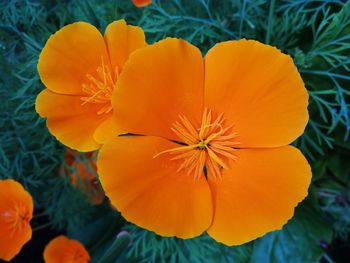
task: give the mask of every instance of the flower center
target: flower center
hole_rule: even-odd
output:
[[[11,226],[12,231],[18,231],[20,230],[28,224],[29,224],[30,218],[29,212],[27,210],[25,206],[21,204],[17,204],[12,210],[4,211],[4,212],[0,214],[5,220],[5,222],[8,222]]]
[[[80,98],[84,102],[80,105],[84,105],[88,103],[103,104],[97,114],[109,113],[113,108],[111,102],[112,93],[116,85],[117,80],[119,75],[119,69],[120,68],[116,67],[113,75],[109,67],[104,64],[103,57],[101,57],[101,65],[97,69],[97,78],[89,74],[86,74],[87,79],[91,82],[88,84],[82,84],[82,91],[87,95]]]
[[[88,261],[85,255],[83,254],[79,251],[75,251],[73,257],[73,262],[86,262]]]
[[[174,123],[171,129],[186,145],[164,151],[157,154],[154,158],[162,154],[167,153],[175,155],[171,160],[181,160],[182,162],[177,171],[187,170],[187,174],[194,174],[194,179],[199,179],[204,172],[204,166],[208,174],[217,178],[221,178],[221,170],[227,168],[226,162],[230,159],[232,160],[236,160],[235,149],[239,143],[237,140],[238,134],[232,131],[233,125],[226,126],[224,125],[225,121],[223,112],[215,118],[214,118],[211,110],[205,109],[203,114],[202,121],[200,128],[196,129],[188,119],[183,116],[179,116],[180,120]]]

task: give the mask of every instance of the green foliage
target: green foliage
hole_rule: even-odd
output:
[[[172,237],[168,238],[160,237],[155,234],[139,228],[133,225],[129,225],[126,229],[135,237],[133,245],[128,252],[128,259],[133,259],[139,262],[216,262],[251,262],[255,263],[290,262],[315,262],[321,258],[324,252],[319,245],[320,242],[330,242],[332,237],[332,228],[327,222],[319,207],[316,194],[311,192],[309,196],[296,210],[295,215],[285,227],[281,230],[270,233],[260,238],[253,242],[241,246],[229,247],[216,242],[206,234],[194,239],[184,240]]]
[[[130,225],[126,228],[134,238],[133,243],[128,252],[127,257],[128,261],[157,263],[155,262],[170,262],[168,263],[183,262],[185,263],[190,262],[232,262],[232,260],[239,262],[248,262],[252,251],[252,244],[234,247],[228,247],[216,242],[206,234],[196,238],[184,240],[173,237],[161,237],[151,232],[139,228],[133,225]]]
[[[266,263],[271,262],[314,262],[320,260],[324,252],[320,246],[317,246],[322,242],[329,242],[332,236],[332,232],[331,228],[324,219],[318,206],[317,202],[312,203],[312,194],[311,192],[309,198],[302,203],[297,209],[293,218],[283,229],[284,230],[270,233],[259,239],[254,243],[254,247],[252,255],[252,262]]]
[[[81,1],[59,0],[12,0],[0,2],[0,99],[0,178],[13,178],[20,181],[33,195],[36,208],[43,211],[50,221],[48,227],[62,230],[85,244],[95,261],[101,258],[111,246],[126,248],[122,241],[120,246],[115,243],[116,236],[123,228],[130,232],[133,242],[124,256],[131,262],[316,262],[322,257],[330,259],[329,251],[321,249],[320,242],[331,242],[337,239],[348,240],[350,229],[350,209],[349,205],[350,185],[349,151],[350,113],[349,109],[350,97],[350,2],[345,0],[226,0],[222,1],[196,0],[183,0],[155,1],[151,6],[140,9],[134,7],[130,1],[124,0],[105,1],[101,0]],[[199,47],[204,53],[217,42],[234,39],[251,38],[273,45],[292,56],[302,76],[310,96],[309,106],[310,120],[304,135],[294,144],[305,153],[311,164],[313,171],[312,195],[297,208],[295,216],[282,230],[271,233],[253,242],[237,247],[228,247],[215,242],[207,235],[188,240],[161,237],[123,221],[120,215],[111,209],[106,199],[102,205],[94,206],[89,202],[89,192],[85,193],[70,184],[69,173],[64,175],[60,172],[66,150],[47,130],[45,123],[35,112],[35,98],[42,88],[36,68],[38,57],[47,38],[64,25],[77,21],[86,21],[98,27],[102,32],[109,23],[124,17],[128,23],[142,26],[146,33],[148,42],[152,43],[169,36],[180,37],[186,39]]]

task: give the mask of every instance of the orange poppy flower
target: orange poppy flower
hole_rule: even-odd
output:
[[[90,261],[90,257],[89,254],[81,243],[75,240],[70,240],[65,236],[61,235],[50,241],[45,248],[44,253],[44,259],[46,263],[62,263],[66,262],[75,263],[85,263]]]
[[[132,0],[133,4],[137,7],[144,7],[150,5],[152,2],[152,0]]]
[[[47,88],[40,93],[36,100],[36,110],[42,117],[47,117],[47,126],[53,135],[60,141],[71,148],[81,151],[92,151],[98,149],[102,143],[114,136],[120,131],[112,119],[113,109],[111,102],[111,97],[119,76],[129,56],[133,51],[146,45],[144,33],[141,28],[127,25],[124,20],[119,20],[109,24],[103,37],[95,27],[84,22],[78,22],[65,26],[49,38],[40,55],[38,65],[38,70],[42,81]]]
[[[25,243],[26,243],[32,238],[32,230],[30,224],[30,220],[32,219],[33,209],[33,201],[31,196],[23,187],[20,183],[11,179],[0,180],[0,259],[10,261],[13,257],[17,255]]]
[[[116,119],[123,129],[131,133],[147,136],[120,136],[112,139],[101,148],[97,162],[99,178],[107,196],[127,220],[161,235],[188,238],[198,236],[205,230],[216,240],[229,245],[238,245],[254,239],[272,230],[280,229],[293,215],[295,206],[306,197],[311,177],[310,165],[298,149],[288,145],[302,134],[308,120],[308,95],[301,78],[291,58],[273,47],[251,40],[230,41],[217,44],[203,58],[199,49],[183,40],[168,38],[134,53],[125,68],[112,99]]]
[[[90,199],[91,203],[97,205],[102,203],[104,199],[105,195],[101,186],[96,176],[97,172],[96,162],[93,158],[93,152],[85,153],[87,158],[82,159],[78,158],[78,153],[72,150],[67,149],[65,156],[65,165],[62,166],[61,172],[65,175],[69,175],[71,180],[72,185],[88,194]],[[74,171],[73,173],[70,171]]]

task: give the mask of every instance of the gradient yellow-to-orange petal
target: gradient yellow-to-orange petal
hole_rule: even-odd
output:
[[[32,236],[32,230],[30,224],[33,212],[33,200],[29,193],[25,190],[21,184],[11,179],[8,179],[0,181],[0,259],[9,261],[18,254],[24,244],[30,240]]]
[[[50,37],[44,47],[40,55],[38,63],[38,70],[41,80],[49,90],[64,94],[82,94],[82,83],[89,83],[86,74],[90,74],[97,77],[97,67],[101,65],[103,59],[105,64],[109,65],[109,60],[104,40],[97,28],[85,22],[77,22],[72,24],[65,26]]]
[[[45,263],[63,263],[67,262],[72,263],[86,263],[90,261],[90,257],[89,254],[81,243],[75,240],[70,240],[65,236],[61,235],[50,241],[45,248],[44,253],[44,257]]]
[[[307,91],[291,57],[282,53],[276,48],[251,40],[238,40],[219,43],[209,50],[205,58],[206,67],[205,78],[205,106],[219,113],[224,112],[226,120],[232,123],[239,135],[240,147],[246,148],[255,147],[276,147],[289,144],[302,134],[308,120],[308,96]]]
[[[82,101],[79,96],[56,94],[45,88],[37,97],[36,102],[36,110],[42,117],[47,117],[47,126],[51,133],[60,141],[71,148],[81,151],[92,151],[98,149],[101,145],[94,138],[95,131],[98,126],[111,116],[111,113],[107,114],[97,114],[97,113],[101,106],[98,104],[88,103],[82,106]]]
[[[203,107],[204,71],[204,64],[202,56],[199,50],[184,40],[168,38],[138,50],[131,55],[123,70],[113,94],[112,101],[114,109],[115,119],[123,130],[132,133],[165,137],[169,139],[177,139],[171,129],[172,123],[178,120],[180,114],[185,115],[193,123],[199,124],[202,114]]]
[[[95,141],[101,144],[105,143],[112,138],[117,136],[119,134],[125,133],[119,126],[112,114],[109,114],[108,118],[105,119],[96,129],[94,133],[93,137]]]
[[[137,7],[144,7],[151,4],[152,2],[152,0],[132,0],[133,4]]]
[[[108,25],[105,31],[104,37],[113,70],[117,68],[121,71],[130,54],[137,49],[141,48],[146,46],[145,36],[143,31],[140,27],[129,25],[128,26],[124,20],[118,20]]]
[[[305,157],[295,148],[291,146],[285,146],[280,148],[268,149],[241,149],[237,150],[237,161],[231,161],[229,170],[223,170],[222,179],[216,179],[209,175],[209,182],[213,195],[213,200],[215,209],[214,214],[214,218],[211,226],[208,230],[208,234],[216,240],[227,245],[238,245],[255,239],[263,235],[268,232],[279,229],[293,216],[294,210],[298,203],[306,197],[308,188],[311,180],[311,169]]]
[[[182,238],[191,238],[199,235],[209,227],[212,219],[212,199],[208,183],[204,177],[194,181],[193,175],[188,175],[183,171],[177,172],[179,161],[170,160],[171,156],[165,154],[154,158],[159,152],[178,146],[173,143],[159,137],[145,136],[120,136],[110,141],[101,148],[98,158],[97,164],[100,181],[113,206],[130,222],[163,236],[176,236]]]

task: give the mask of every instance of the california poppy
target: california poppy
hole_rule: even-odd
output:
[[[65,236],[61,235],[50,241],[45,248],[44,253],[44,259],[46,263],[61,263],[65,262],[76,263],[85,263],[90,261],[90,257],[84,246],[78,241],[69,239]]]
[[[283,54],[276,48],[251,40],[230,41],[219,43],[209,50],[204,59],[198,49],[184,40],[169,38],[135,52],[130,58],[123,71],[111,102],[115,108],[114,116],[123,129],[129,133],[146,136],[120,136],[112,139],[100,149],[97,164],[100,181],[111,202],[127,220],[163,236],[176,236],[182,238],[196,237],[205,231],[216,240],[228,245],[238,245],[254,239],[270,231],[280,229],[293,215],[295,206],[306,197],[311,177],[310,165],[298,149],[288,145],[302,134],[308,120],[308,95],[301,78],[290,56]]]
[[[25,190],[21,184],[14,180],[10,179],[0,180],[0,254],[0,259],[10,261],[13,257],[17,255],[25,243],[26,243],[32,238],[32,230],[30,224],[30,220],[32,219],[33,209],[33,201],[31,195]]]
[[[65,156],[65,162],[62,166],[61,173],[65,175],[70,177],[70,180],[73,186],[85,192],[88,196],[92,204],[101,204],[103,201],[105,196],[102,188],[97,178],[97,170],[96,163],[93,152],[83,153],[84,158],[79,158],[79,153],[67,148]]]
[[[98,149],[102,143],[120,131],[112,119],[113,109],[111,102],[111,97],[119,76],[129,56],[133,51],[146,45],[144,33],[141,28],[127,25],[124,20],[118,20],[108,25],[103,37],[95,27],[85,22],[78,22],[65,26],[49,38],[40,55],[38,63],[38,70],[41,79],[47,88],[40,93],[36,100],[36,110],[42,117],[47,117],[47,126],[53,135],[60,141],[71,148],[81,151],[92,151]]]
[[[152,2],[152,0],[132,0],[133,4],[137,7],[144,7],[151,4]]]

